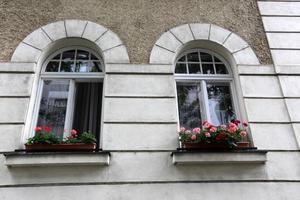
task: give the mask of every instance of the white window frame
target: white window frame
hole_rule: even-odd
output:
[[[207,89],[207,82],[214,83],[222,82],[230,84],[229,85],[231,95],[232,105],[237,118],[237,119],[241,119],[241,114],[240,109],[238,105],[238,99],[236,91],[234,77],[230,66],[224,58],[218,54],[212,51],[205,49],[191,49],[184,52],[179,55],[176,60],[174,67],[174,77],[176,84],[176,99],[178,114],[178,123],[180,127],[179,109],[178,105],[177,84],[180,83],[192,83],[201,87],[201,91],[203,95],[198,94],[199,96],[199,100],[205,105],[200,105],[201,121],[205,120],[212,121],[209,111],[209,107]],[[175,72],[177,63],[180,58],[185,55],[194,52],[202,52],[210,54],[213,57],[216,57],[224,64],[228,72],[228,74],[188,74],[188,66],[186,66],[187,70],[187,73],[177,74]],[[202,73],[202,67],[200,67],[201,73]],[[215,64],[213,65],[216,72]],[[190,63],[187,61],[186,59],[186,63]],[[200,57],[199,59],[201,64]],[[214,62],[214,58],[213,59],[213,64]]]
[[[104,82],[105,73],[104,68],[104,63],[100,56],[94,51],[88,48],[79,46],[70,46],[72,47],[67,47],[56,51],[49,56],[45,61],[42,66],[42,71],[41,69],[40,75],[37,92],[34,109],[33,114],[33,120],[31,121],[30,132],[33,137],[34,133],[34,127],[36,127],[39,115],[40,105],[42,96],[44,81],[47,80],[69,80],[68,100],[67,101],[66,114],[64,126],[64,130],[68,130],[72,129],[72,125],[74,112],[76,88],[75,86],[76,82]],[[101,64],[102,68],[102,72],[46,72],[46,68],[48,64],[52,59],[55,56],[69,50],[75,50],[75,55],[76,55],[77,50],[82,50],[87,51],[97,57]],[[69,133],[65,132],[63,134],[63,138],[69,136]],[[74,59],[74,64],[76,63],[76,59]],[[95,134],[100,134],[99,132]]]

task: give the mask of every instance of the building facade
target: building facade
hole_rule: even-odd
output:
[[[2,0],[0,4],[1,15],[0,42],[0,142],[0,199],[87,199],[91,198],[114,199],[300,199],[300,153],[300,117],[298,113],[300,102],[300,66],[300,2],[292,1],[221,0],[151,1],[142,0],[114,1],[69,1],[65,0],[43,1]],[[237,118],[250,123],[250,139],[253,146],[258,147],[257,151],[214,152],[196,153],[179,151],[178,132],[180,125],[190,126],[194,123],[201,124],[206,118],[218,125],[227,122],[232,118]],[[23,153],[24,143],[34,134],[33,127],[53,122],[53,127],[62,137],[66,137],[64,130],[74,128],[81,130],[87,127],[95,133],[98,141],[97,148],[103,150],[95,153],[70,152],[66,153]],[[188,108],[181,106],[195,99],[199,102]],[[221,100],[213,97],[216,92],[223,95]],[[182,103],[181,93],[189,92]]]

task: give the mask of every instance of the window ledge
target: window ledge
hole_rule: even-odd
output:
[[[9,167],[22,167],[43,166],[64,166],[73,165],[71,166],[78,165],[102,165],[106,166],[109,165],[110,157],[110,152],[101,152],[34,152],[30,153],[24,152],[10,152],[4,153],[5,159],[5,165]]]
[[[239,150],[235,151],[221,152],[217,152],[189,151],[176,151],[172,152],[173,162],[173,164],[181,164],[185,165],[194,164],[200,164],[198,165],[205,164],[264,164],[267,160],[267,151],[257,150]]]

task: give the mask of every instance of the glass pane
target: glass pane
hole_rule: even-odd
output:
[[[51,59],[53,60],[60,60],[60,58],[61,54],[60,54],[56,55],[56,56]]]
[[[99,62],[93,61],[95,62],[90,62],[91,68],[90,67],[90,72],[103,72],[102,69],[101,63]]]
[[[216,67],[216,73],[219,74],[228,74],[228,72],[225,65],[221,64],[217,64],[215,65]]]
[[[186,64],[177,63],[176,65],[175,72],[176,73],[187,73],[186,66]]]
[[[202,64],[203,75],[204,74],[214,74],[214,69],[213,64]]]
[[[74,70],[74,62],[72,61],[62,61],[61,64],[60,72],[73,72]]]
[[[200,54],[201,56],[201,61],[204,62],[212,62],[212,56],[209,54],[201,52]]]
[[[223,62],[220,60],[216,57],[214,57],[214,61],[217,62]]]
[[[199,62],[199,59],[198,52],[193,52],[195,53],[191,53],[187,54],[188,63],[189,62]]]
[[[207,83],[208,102],[209,106],[209,113],[211,118],[211,122],[215,125],[225,124],[236,118],[233,107],[229,83]]]
[[[91,60],[99,60],[95,55],[91,54]]]
[[[200,100],[199,102],[199,99],[200,87],[196,85],[177,85],[177,90],[179,117],[180,122],[180,126],[187,128],[191,128],[200,127],[201,125]]]
[[[200,68],[200,64],[188,64],[189,72],[189,74],[197,74],[201,73]]]
[[[74,60],[75,54],[75,50],[71,50],[63,52],[62,59],[63,60],[67,61],[70,60]]]
[[[186,60],[186,56],[185,55],[181,57],[178,61],[179,62],[185,62]]]
[[[37,126],[48,126],[52,128],[53,132],[57,134],[61,139],[63,136],[65,119],[66,113],[68,96],[69,86],[69,80],[45,80],[44,82],[42,96],[40,104],[39,114],[38,119]]]
[[[59,62],[57,61],[50,61],[47,66],[46,68],[46,72],[58,72],[59,68]]]
[[[89,72],[89,61],[77,61],[76,64],[76,72]]]
[[[81,60],[89,60],[89,52],[81,50],[77,50],[77,52],[76,59]]]

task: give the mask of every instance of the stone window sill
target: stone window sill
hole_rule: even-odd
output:
[[[110,152],[100,151],[102,152],[34,152],[30,153],[24,152],[8,152],[4,153],[5,159],[5,165],[9,167],[22,167],[43,166],[66,166],[73,165],[71,166],[86,165],[94,165],[105,166],[109,165],[110,159]]]
[[[210,152],[196,151],[179,151],[181,150],[172,152],[173,164],[187,165],[192,164],[200,165],[205,164],[264,164],[267,160],[267,151],[259,150],[239,150],[218,152],[214,151]]]

